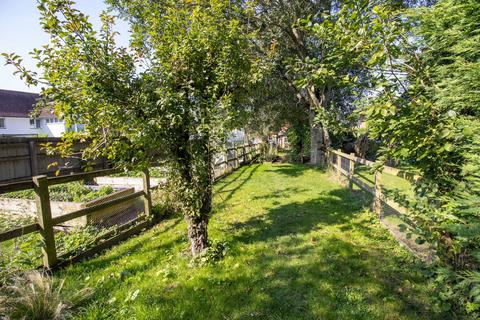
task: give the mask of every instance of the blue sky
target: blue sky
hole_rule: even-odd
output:
[[[30,69],[36,71],[40,71],[35,68],[35,61],[30,58],[28,54],[32,49],[48,43],[48,37],[43,32],[39,24],[39,14],[37,9],[35,0],[0,0],[0,52],[5,52],[9,53],[14,52],[20,55],[24,60],[24,65]],[[12,74],[14,70],[11,66],[4,66],[3,58],[0,58],[0,89],[5,89],[32,92],[39,92],[39,88],[26,86],[22,81]],[[102,0],[76,0],[76,7],[89,16],[91,21],[96,29],[100,27],[99,13],[107,7]],[[117,23],[117,31],[121,33],[118,39],[118,44],[125,45],[128,43],[128,27],[126,23],[119,21]]]

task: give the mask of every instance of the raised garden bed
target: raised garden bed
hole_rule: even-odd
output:
[[[53,218],[110,200],[112,200],[134,192],[134,188],[119,188],[115,189],[111,186],[88,186],[76,182],[63,185],[50,187],[50,204]],[[33,190],[26,190],[26,191],[7,193],[0,196],[0,208],[4,214],[36,217],[37,211],[35,199],[35,195]],[[127,202],[105,208],[88,215],[70,221],[59,227],[68,227],[85,226],[93,223],[100,224],[116,214],[136,212],[142,204],[137,200],[132,200]]]
[[[98,177],[94,178],[94,182],[99,186],[106,186],[106,185],[121,189],[122,188],[133,188],[137,191],[143,190],[143,179],[138,177],[114,176],[106,176],[104,177]],[[154,178],[150,177],[150,184],[151,188],[155,188],[161,185],[166,183],[166,178]]]

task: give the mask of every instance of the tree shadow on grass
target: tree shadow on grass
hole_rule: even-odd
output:
[[[350,222],[355,215],[359,213],[361,209],[368,205],[366,198],[352,194],[346,189],[338,189],[325,193],[321,193],[317,198],[304,202],[293,202],[270,209],[266,215],[259,217],[255,216],[244,222],[233,223],[230,231],[240,230],[235,241],[249,243],[257,241],[266,241],[270,239],[292,234],[298,235],[307,233],[324,225],[331,225],[333,224],[342,225]],[[253,199],[277,198],[278,196],[276,192],[269,195],[258,196]],[[291,193],[302,192],[296,188],[289,188],[287,192]]]
[[[176,235],[160,243],[152,243],[145,237],[102,261],[90,266],[92,271],[118,262],[132,250],[138,251],[137,256],[142,254],[142,261],[130,268],[124,285],[141,290],[136,300],[123,304],[131,316],[140,319],[361,319],[440,319],[444,318],[430,310],[420,285],[422,278],[414,273],[410,264],[388,250],[388,246],[379,245],[388,240],[385,234],[373,232],[372,226],[374,222],[360,216],[370,200],[361,193],[353,193],[341,188],[322,193],[304,202],[279,203],[260,216],[252,216],[245,222],[229,223],[228,240],[232,248],[227,259],[216,264],[192,270],[186,276],[142,280],[142,273],[151,275],[168,265],[163,253],[186,239],[180,235]],[[105,301],[120,285],[111,280],[99,292],[98,298]],[[255,197],[252,201],[278,198],[279,190],[273,190],[270,194]],[[249,175],[238,187],[226,192],[235,192],[252,176],[251,170]],[[360,236],[368,241],[342,236],[343,233]],[[292,193],[305,191],[300,188],[290,187],[287,192]],[[331,227],[337,228],[339,233],[322,231]],[[176,257],[171,266],[177,265],[181,259]],[[105,303],[101,308],[113,309]],[[233,263],[227,264],[228,259],[233,259]],[[165,231],[157,230],[154,235]]]
[[[285,175],[289,177],[298,177],[306,173],[306,171],[311,170],[321,170],[321,169],[309,167],[309,166],[301,164],[294,165],[288,164],[274,164],[272,168],[272,169],[265,170],[265,172],[269,172],[281,174]]]
[[[214,192],[223,200],[218,204],[218,209],[223,208],[226,202],[232,198],[235,193],[239,190],[252,178],[253,174],[257,171],[261,164],[257,164],[255,165],[246,167],[246,169],[241,172],[238,176],[233,179],[229,181],[219,189]],[[232,184],[237,181],[241,181],[238,185],[231,189],[225,190],[225,187]],[[243,178],[244,179],[239,179],[245,171],[246,173],[248,168],[248,175]],[[223,193],[227,193],[226,195]]]
[[[164,290],[150,288],[148,294],[141,297],[146,308],[156,306],[163,311],[158,317],[164,319],[354,319],[428,319],[442,318],[430,311],[424,303],[417,298],[418,290],[410,284],[419,281],[399,267],[394,267],[398,263],[382,251],[374,248],[362,247],[333,236],[314,243],[302,243],[293,238],[282,243],[281,249],[255,251],[254,261],[241,266],[226,275],[221,269],[221,264],[209,268],[210,272],[202,272],[194,283],[186,282],[176,285],[174,290],[165,294]],[[154,319],[156,311],[152,309],[148,311]]]
[[[400,314],[406,318],[441,319],[441,316],[428,309],[427,303],[417,298],[420,291],[411,284],[425,280],[411,272],[414,265],[404,269],[402,259],[381,248],[369,245],[352,242],[330,235],[325,239],[314,235],[308,243],[302,236],[327,226],[337,225],[339,230],[348,231],[353,229],[369,239],[379,243],[389,241],[387,233],[372,233],[372,225],[376,222],[368,219],[352,222],[362,212],[369,203],[369,197],[362,193],[353,193],[346,189],[336,189],[321,195],[317,198],[302,203],[296,202],[290,203],[273,208],[264,216],[260,217],[255,216],[242,223],[233,223],[230,232],[234,233],[232,244],[240,247],[257,243],[265,243],[270,249],[257,252],[248,265],[250,269],[247,276],[237,276],[232,279],[219,281],[219,285],[229,292],[228,296],[219,295],[215,304],[221,304],[225,311],[225,315],[236,314],[232,319],[254,318],[267,319],[398,319]],[[212,279],[206,278],[202,287],[207,292],[212,290]],[[384,305],[391,305],[389,309],[393,314],[378,314]],[[185,287],[181,289],[188,292],[192,288]],[[271,246],[275,241],[280,244]]]

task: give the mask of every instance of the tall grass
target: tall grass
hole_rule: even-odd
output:
[[[70,318],[75,307],[91,295],[92,289],[86,288],[70,292],[63,290],[64,280],[55,279],[47,274],[36,271],[31,271],[22,275],[14,277],[10,284],[1,289],[0,298],[0,314],[11,320],[19,319],[40,320],[61,320]]]

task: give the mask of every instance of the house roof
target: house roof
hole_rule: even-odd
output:
[[[34,108],[39,96],[39,94],[16,91],[0,89],[0,117],[14,117],[29,118],[31,113]]]

